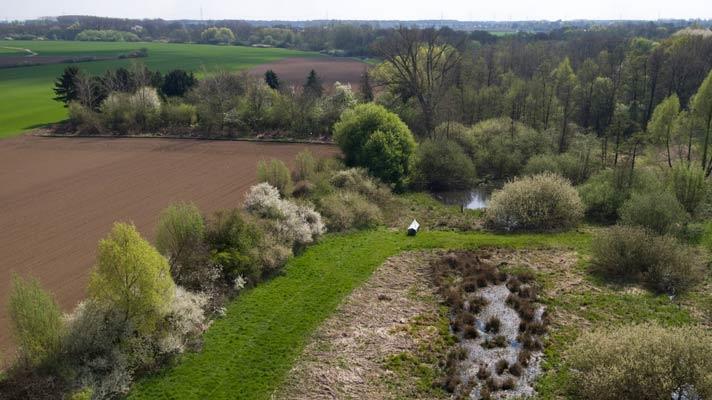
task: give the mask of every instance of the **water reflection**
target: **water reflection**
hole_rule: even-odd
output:
[[[466,209],[481,209],[486,208],[494,188],[493,186],[484,186],[484,185],[465,191],[456,191],[435,193],[434,196],[444,203],[450,205],[458,205]]]

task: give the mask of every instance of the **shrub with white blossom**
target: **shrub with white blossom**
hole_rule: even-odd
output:
[[[181,353],[187,348],[191,348],[198,340],[207,327],[204,311],[209,299],[205,294],[199,293],[194,293],[177,286],[174,299],[171,304],[167,317],[168,325],[167,334],[160,339],[159,346],[162,353]]]
[[[279,241],[285,243],[293,243],[301,245],[309,244],[326,231],[321,215],[309,205],[299,205],[291,201],[281,198],[277,189],[266,183],[261,183],[252,187],[245,200],[245,209],[254,215],[270,221],[269,227],[274,233]]]

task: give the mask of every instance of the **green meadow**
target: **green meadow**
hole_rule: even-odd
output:
[[[590,239],[588,234],[576,233],[525,235],[496,235],[487,233],[423,232],[412,238],[401,232],[374,230],[342,235],[328,235],[320,242],[289,262],[281,276],[247,291],[228,306],[226,316],[215,321],[204,337],[203,351],[184,355],[176,365],[139,382],[129,396],[129,400],[150,399],[268,399],[281,383],[311,334],[338,306],[349,293],[368,279],[373,272],[386,258],[407,250],[442,248],[453,249],[487,247],[558,247],[578,249],[586,249]]]
[[[143,48],[148,48],[148,57],[137,59],[151,68],[165,72],[177,68],[195,71],[200,74],[221,69],[237,70],[250,68],[265,63],[291,57],[315,57],[319,54],[284,49],[190,44],[110,42],[33,41],[0,41],[0,58],[4,56],[16,56],[22,53],[14,48],[27,48],[42,56],[90,57],[115,57]],[[54,101],[52,89],[54,80],[68,64],[51,64],[53,65],[32,66],[0,69],[0,121],[0,138],[13,136],[33,127],[66,119],[66,112],[61,103]],[[106,70],[128,65],[132,62],[129,58],[102,61],[78,63],[79,68],[92,73],[101,73]]]

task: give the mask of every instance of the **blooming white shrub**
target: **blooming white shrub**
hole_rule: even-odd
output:
[[[306,223],[309,228],[310,233],[313,239],[325,233],[327,228],[322,220],[321,214],[316,211],[311,205],[302,205],[297,207],[297,213],[300,217]]]
[[[332,101],[337,104],[337,106],[343,109],[355,106],[358,102],[350,84],[343,84],[338,81],[334,83],[334,91],[331,97]]]
[[[303,245],[313,242],[316,237],[324,233],[326,229],[320,214],[309,205],[300,205],[280,197],[278,190],[267,183],[261,183],[251,188],[245,200],[245,206],[248,212],[259,217],[272,221],[269,228],[279,241],[285,243],[295,243]]]
[[[274,218],[280,216],[280,210],[281,198],[278,189],[265,182],[263,182],[250,188],[245,200],[245,206],[246,210],[254,215],[265,218]]]
[[[568,229],[576,226],[583,216],[584,207],[578,193],[568,180],[556,174],[546,172],[541,174],[519,178],[507,183],[502,189],[494,192],[492,196],[485,215],[485,223],[488,228],[503,231],[547,231]]]
[[[235,279],[234,284],[234,288],[236,291],[240,291],[241,290],[246,286],[247,282],[247,280],[241,275],[240,275],[236,278]]]
[[[197,340],[206,328],[206,319],[204,314],[204,310],[209,300],[207,296],[201,293],[195,293],[188,291],[177,285],[175,296],[170,306],[170,310],[167,317],[169,324],[167,334],[159,340],[159,346],[162,353],[181,353],[192,343]]]
[[[134,92],[129,99],[130,104],[134,110],[143,110],[148,113],[160,111],[161,105],[161,101],[156,89],[152,87],[141,87]]]

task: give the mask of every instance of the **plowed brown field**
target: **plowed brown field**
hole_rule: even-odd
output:
[[[218,209],[239,206],[245,192],[256,180],[256,164],[261,159],[279,158],[290,164],[297,153],[308,148],[317,156],[335,155],[338,149],[328,145],[287,144],[217,141],[154,139],[57,138],[24,136],[0,141],[0,350],[6,354],[12,348],[6,308],[12,272],[36,277],[54,294],[64,310],[70,310],[84,295],[88,274],[94,261],[97,242],[108,233],[114,221],[133,221],[146,238],[152,239],[159,212],[170,203],[176,201],[192,201],[207,213]]]
[[[312,58],[287,58],[277,61],[260,65],[250,70],[250,74],[256,76],[263,77],[265,72],[271,69],[276,73],[281,81],[289,85],[303,85],[309,73],[313,69],[321,79],[327,90],[337,81],[343,84],[350,84],[353,90],[359,90],[361,76],[369,64],[356,60],[348,58],[326,57],[316,57]]]

